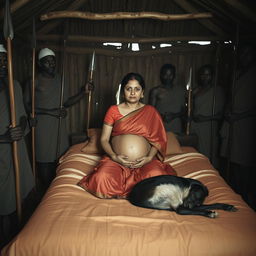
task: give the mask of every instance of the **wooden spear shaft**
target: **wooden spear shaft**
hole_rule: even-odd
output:
[[[69,26],[68,20],[65,25],[64,31],[63,48],[63,54],[62,65],[61,84],[60,97],[59,110],[61,111],[64,107],[64,97],[65,79],[65,74],[66,56],[66,46],[68,34],[68,24]],[[60,155],[60,152],[62,128],[62,118],[63,117],[59,116],[58,123],[57,142],[56,156],[56,160],[57,162]]]
[[[7,47],[8,67],[9,92],[10,102],[11,122],[11,127],[16,127],[16,115],[15,102],[14,89],[13,74],[12,59],[11,38],[9,37],[5,40],[7,40]],[[16,205],[17,213],[19,221],[21,221],[22,217],[21,199],[20,190],[20,176],[19,161],[18,154],[17,141],[13,141],[12,145],[13,149],[13,161],[15,172],[15,178],[16,198]]]
[[[32,102],[31,111],[31,117],[34,121],[35,119],[35,79],[36,53],[36,38],[35,23],[35,19],[33,18],[32,45],[32,77],[31,96],[32,97],[31,104]],[[36,165],[35,146],[35,127],[36,126],[32,125],[31,130],[31,134],[32,152],[32,169],[34,177],[36,188],[37,186]]]
[[[64,95],[65,77],[65,69],[66,53],[65,48],[66,50],[66,39],[64,39],[63,42],[63,57],[62,70],[61,85],[60,98],[59,109],[61,110],[63,109],[64,101]],[[56,159],[57,161],[60,155],[60,149],[61,139],[61,135],[62,127],[61,129],[62,123],[62,118],[63,117],[59,116],[58,123],[58,127],[57,142]]]
[[[7,47],[8,69],[8,80],[10,104],[10,111],[11,127],[16,127],[16,110],[15,106],[14,85],[13,77],[12,56],[12,46],[11,41],[14,35],[13,30],[12,22],[11,18],[9,1],[7,0],[6,0],[5,5],[4,26],[3,25],[4,35],[7,43]],[[13,151],[13,163],[15,174],[15,182],[16,204],[16,209],[19,222],[21,222],[22,216],[21,198],[20,189],[20,174],[19,163],[17,141],[13,141],[12,143]]]
[[[87,114],[86,130],[88,131],[88,130],[90,126],[91,112],[91,107],[92,95],[92,91],[89,87],[88,99]],[[92,78],[93,80],[93,72],[94,71],[90,70],[89,77],[89,83],[92,83],[93,82]]]
[[[186,128],[186,135],[189,135],[190,133],[190,125],[191,109],[191,105],[192,101],[191,103],[192,93],[192,68],[190,68],[189,73],[188,90],[188,102],[187,109],[188,107],[187,114],[187,119],[188,117]]]
[[[31,116],[34,120],[35,116],[35,62],[36,50],[37,49],[33,48],[32,53],[32,85],[31,89],[32,101],[32,106]],[[33,125],[31,129],[32,134],[31,138],[32,142],[32,169],[35,181],[36,183],[36,166],[35,149],[35,128]]]
[[[189,119],[191,116],[191,96],[192,92],[191,88],[189,88],[188,95],[188,112],[187,114]],[[190,133],[190,120],[187,121],[186,131],[186,135],[189,135]]]

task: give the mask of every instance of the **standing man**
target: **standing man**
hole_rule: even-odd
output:
[[[23,102],[22,90],[18,82],[14,80],[14,90],[16,109],[16,118],[19,125],[15,127],[10,128],[11,121],[10,114],[9,91],[7,73],[8,75],[7,62],[7,51],[1,43],[0,46],[0,236],[2,241],[8,241],[17,228],[16,204],[15,183],[15,175],[13,163],[12,141],[18,141],[18,154],[20,173],[20,188],[21,198],[24,200],[28,195],[35,185],[24,137],[28,133],[27,124],[27,118]]]
[[[175,66],[171,64],[164,64],[161,68],[160,73],[160,77],[161,85],[155,87],[151,89],[149,99],[149,104],[153,105],[160,113],[162,117],[166,131],[171,131],[177,134],[182,134],[184,129],[183,130],[182,118],[185,114],[185,89],[179,86],[173,84],[175,78],[176,72]]]
[[[238,67],[236,79],[232,94],[233,95],[232,99],[229,103],[221,131],[222,141],[221,153],[223,157],[227,158],[229,162],[229,170],[231,183],[237,192],[243,195],[244,199],[256,210],[256,202],[255,195],[256,191],[255,187],[256,171],[256,156],[255,152],[256,130],[256,102],[255,98],[256,92],[256,49],[255,45],[248,43],[241,45],[238,49]]]
[[[35,109],[37,122],[35,132],[36,165],[39,181],[45,190],[48,187],[55,175],[55,171],[57,163],[56,153],[57,151],[57,143],[59,118],[60,114],[59,112],[61,92],[61,78],[60,74],[56,73],[56,61],[55,54],[51,49],[45,48],[38,53],[38,64],[39,72],[35,84]],[[59,149],[60,155],[66,151],[69,145],[65,119],[61,122],[60,133],[61,136]],[[28,83],[24,91],[24,97],[27,109],[30,110],[31,94],[30,83]],[[67,99],[68,91],[68,87],[65,83],[63,97],[65,101]]]
[[[65,118],[67,114],[66,108],[69,107],[77,102],[85,95],[85,87],[83,86],[78,94],[69,98],[68,97],[69,87],[67,83],[64,84],[63,93],[63,106],[60,108],[62,82],[60,74],[56,73],[56,59],[55,54],[50,48],[44,48],[39,51],[38,58],[38,65],[39,71],[35,83],[35,104],[36,120],[32,120],[31,124],[36,126],[35,133],[36,162],[39,181],[43,187],[44,190],[46,190],[55,176],[58,158],[67,150],[69,146],[68,135],[66,127],[66,122]],[[31,87],[29,82],[25,89],[24,95],[27,111],[31,112]],[[61,117],[62,122],[58,122]],[[57,157],[57,152],[59,153]]]
[[[198,138],[198,150],[209,158],[214,166],[218,168],[219,156],[219,145],[220,141],[219,130],[220,123],[224,115],[225,95],[223,88],[219,86],[214,87],[214,71],[212,66],[207,64],[202,66],[199,70],[198,75],[198,87],[194,90],[193,97],[193,119],[191,123],[191,132],[197,134]]]

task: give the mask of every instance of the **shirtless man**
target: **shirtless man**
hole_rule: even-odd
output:
[[[182,117],[185,113],[185,89],[179,86],[173,84],[175,78],[176,68],[171,64],[164,64],[161,68],[160,73],[160,77],[161,85],[152,88],[150,92],[149,100],[149,104],[153,105],[160,113],[163,119],[164,124],[166,131],[171,131],[177,134],[181,134],[183,132]]]

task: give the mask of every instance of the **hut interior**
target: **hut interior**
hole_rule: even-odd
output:
[[[32,74],[33,22],[35,26],[36,52],[45,47],[52,49],[56,54],[58,72],[64,71],[65,81],[69,86],[69,96],[76,94],[90,80],[89,68],[93,52],[95,52],[95,69],[92,76],[92,80],[94,87],[91,92],[91,113],[88,119],[89,93],[77,104],[69,108],[67,117],[68,131],[72,142],[72,136],[79,134],[86,134],[86,128],[101,128],[104,116],[109,106],[116,104],[116,93],[122,77],[129,72],[138,72],[144,76],[146,87],[144,102],[148,103],[150,89],[160,84],[159,73],[160,67],[166,63],[172,63],[176,68],[175,84],[185,88],[188,80],[190,67],[192,67],[192,89],[197,87],[196,72],[201,65],[212,64],[217,72],[216,83],[224,88],[227,98],[231,98],[234,85],[235,68],[237,64],[237,49],[240,44],[248,42],[255,43],[256,39],[255,29],[256,23],[256,2],[252,0],[225,0],[221,1],[201,0],[110,0],[106,1],[98,0],[11,0],[10,4],[14,35],[12,41],[14,76],[23,87]],[[231,184],[236,191],[240,192],[240,184],[232,184],[232,173],[227,171],[227,164],[224,159],[219,171],[226,181]],[[256,209],[256,195],[254,189],[254,194],[248,196],[246,191],[241,192],[252,208]],[[0,2],[0,19],[3,27],[5,1]],[[2,35],[1,43],[6,44],[5,40]]]

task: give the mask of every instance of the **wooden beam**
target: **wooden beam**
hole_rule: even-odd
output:
[[[47,33],[54,29],[56,27],[60,24],[61,24],[61,21],[54,21],[51,23],[49,23],[41,28],[41,29],[36,32],[38,33]],[[89,0],[77,0],[73,1],[71,5],[67,8],[67,10],[72,11],[79,9],[82,5],[86,3]]]
[[[179,36],[163,37],[155,38],[157,37],[149,38],[142,38],[136,37],[138,38],[110,37],[104,37],[76,35],[70,35],[67,37],[67,41],[72,42],[78,42],[82,43],[93,42],[101,43],[108,42],[132,43],[159,43],[164,42],[166,43],[174,41],[207,41],[226,40],[230,40],[230,38],[228,37],[212,36]],[[38,35],[37,36],[37,40],[42,41],[59,41],[63,39],[63,36],[54,34],[48,35],[40,34]]]
[[[208,29],[218,35],[225,36],[226,34],[221,28],[217,26],[209,20],[198,20],[198,22],[199,22]],[[189,12],[198,12],[198,10],[191,5],[188,1],[184,0],[173,0],[176,4],[186,11]]]
[[[156,19],[165,21],[180,20],[197,19],[206,18],[210,18],[212,17],[211,13],[202,13],[180,14],[165,14],[157,12],[126,12],[104,13],[93,13],[89,12],[69,11],[58,11],[54,12],[51,12],[47,14],[41,15],[40,19],[43,21],[52,19],[65,18],[75,18],[91,20],[105,20],[128,19],[146,19],[144,18],[152,19]]]
[[[16,1],[12,4],[11,4],[10,8],[12,14],[13,13],[26,4],[31,1],[33,0],[18,0]],[[0,18],[3,18],[4,14],[4,7],[0,12]]]
[[[232,7],[236,9],[240,12],[247,18],[251,19],[252,21],[256,22],[256,19],[255,10],[253,10],[246,6],[244,4],[237,0],[223,0],[228,4],[232,6]]]
[[[127,56],[125,57],[136,56],[151,56],[163,54],[171,54],[181,52],[206,52],[215,51],[215,47],[211,45],[204,46],[194,45],[196,46],[189,45],[186,47],[183,46],[169,47],[159,49],[139,51],[135,52],[131,51],[117,50],[116,49],[112,50],[101,48],[96,48],[98,49],[93,48],[77,47],[66,47],[65,49],[66,53],[82,55],[87,54],[91,54],[94,50],[97,56],[97,54],[101,55],[115,57],[122,57]],[[56,52],[58,51],[62,51],[63,47],[55,45],[48,45],[49,48]],[[44,46],[46,45],[39,44],[39,48]]]

